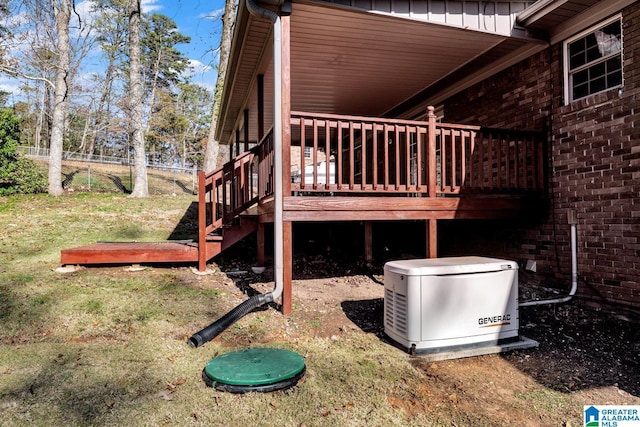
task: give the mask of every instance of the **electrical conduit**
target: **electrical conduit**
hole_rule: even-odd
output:
[[[567,296],[553,299],[523,302],[518,305],[521,307],[533,306],[568,302],[576,294],[578,282],[577,259],[577,232],[576,228],[577,220],[575,211],[571,211],[568,216],[568,221],[571,227],[570,229],[571,249],[571,288],[569,293]]]
[[[188,339],[188,344],[194,347],[198,347],[213,339],[238,320],[256,308],[274,301],[281,296],[283,289],[284,274],[283,263],[283,199],[282,173],[283,169],[282,158],[282,62],[281,39],[282,30],[280,16],[273,11],[259,7],[253,0],[246,0],[247,9],[251,15],[271,20],[273,24],[273,36],[274,108],[274,150],[275,154],[274,165],[275,180],[274,197],[275,201],[274,214],[274,275],[275,285],[272,292],[254,296],[245,301],[216,321],[193,335]]]

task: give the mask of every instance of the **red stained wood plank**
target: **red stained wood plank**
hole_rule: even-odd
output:
[[[78,264],[122,264],[145,263],[190,262],[198,262],[198,245],[194,243],[164,242],[111,242],[107,243],[100,243],[68,249],[61,251],[61,265]]]

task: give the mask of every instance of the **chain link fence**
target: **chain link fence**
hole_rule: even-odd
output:
[[[133,187],[134,177],[132,159],[112,156],[92,155],[66,151],[62,153],[63,165],[62,175],[64,188],[68,191],[93,191],[130,193]],[[185,168],[172,166],[147,164],[147,170],[149,190],[150,194],[197,194],[197,167]],[[47,162],[49,158],[49,149],[26,146],[19,146],[17,152],[30,158],[41,161]]]

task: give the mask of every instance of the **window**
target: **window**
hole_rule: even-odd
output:
[[[621,18],[617,16],[570,39],[564,43],[565,61],[565,98],[567,103],[594,94],[613,88],[622,86],[622,43]]]
[[[304,149],[304,158],[311,158],[311,153],[312,155],[311,148],[312,147],[305,146]]]

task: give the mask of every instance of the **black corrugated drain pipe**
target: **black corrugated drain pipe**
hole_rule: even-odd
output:
[[[241,303],[222,317],[208,326],[197,332],[190,337],[188,341],[189,345],[196,348],[212,340],[238,320],[246,315],[259,306],[273,302],[273,293],[256,295]]]

